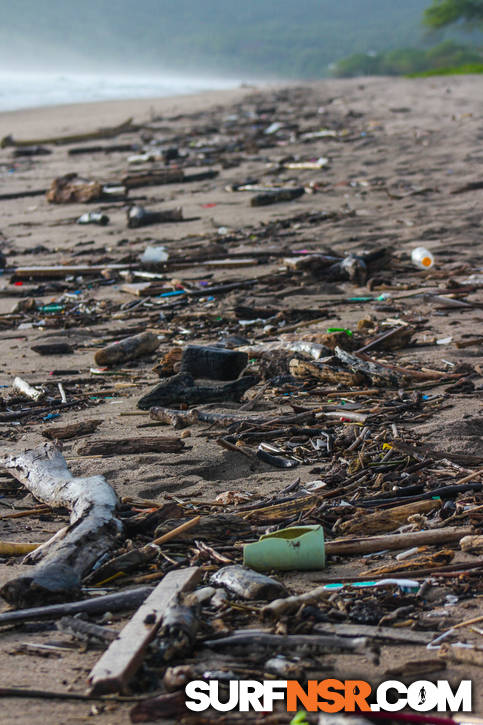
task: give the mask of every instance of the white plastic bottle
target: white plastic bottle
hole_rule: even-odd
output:
[[[418,247],[413,249],[411,255],[411,259],[414,265],[421,269],[426,270],[430,269],[434,263],[434,259],[432,253],[424,247]]]

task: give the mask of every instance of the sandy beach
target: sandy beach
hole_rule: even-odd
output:
[[[395,433],[410,446],[428,446],[430,464],[413,483],[434,488],[456,483],[480,469],[483,458],[481,405],[483,257],[481,239],[483,100],[481,76],[416,80],[369,78],[220,91],[180,97],[61,106],[0,113],[0,137],[42,145],[51,154],[14,157],[17,145],[0,148],[0,250],[6,257],[6,270],[0,278],[1,368],[0,455],[6,455],[45,443],[45,428],[101,419],[96,433],[64,442],[63,453],[74,475],[102,474],[121,499],[184,504],[186,515],[228,491],[248,496],[224,507],[232,514],[237,504],[270,499],[299,478],[302,485],[321,478],[330,492],[374,460],[364,448],[357,463],[345,452],[361,428],[344,421],[334,431],[335,451],[317,463],[301,454],[297,468],[278,468],[256,458],[258,438],[239,440],[252,450],[245,455],[216,443],[229,432],[200,423],[189,426],[181,453],[79,454],[78,442],[157,435],[181,436],[169,426],[149,427],[149,412],[137,409],[138,401],[161,380],[154,368],[168,351],[191,344],[209,345],[237,335],[249,345],[294,341],[327,344],[328,329],[348,329],[361,346],[398,324],[413,329],[411,342],[392,351],[374,347],[368,354],[382,363],[417,372],[363,398],[350,397],[355,388],[322,382],[300,389],[271,381],[294,371],[287,353],[262,360],[249,352],[248,370],[261,378],[244,396],[242,404],[255,398],[251,411],[275,419],[334,404],[345,392],[349,403],[362,399],[371,439],[390,446]],[[45,691],[86,692],[88,675],[103,650],[80,644],[48,622],[5,627],[0,633],[0,687],[28,687]],[[478,554],[462,553],[455,541],[419,552],[429,557],[449,548],[446,564],[467,564],[469,573],[432,579],[427,601],[401,595],[400,606],[414,607],[387,623],[412,632],[442,632],[461,622],[483,616]],[[178,148],[179,154],[170,164],[189,174],[217,170],[213,179],[130,188],[128,199],[64,204],[48,203],[45,194],[55,178],[71,173],[106,184],[117,184],[126,175],[166,168],[163,161],[128,164],[136,149]],[[481,667],[446,660],[438,671],[438,652],[415,646],[383,643],[378,665],[365,655],[330,655],[318,661],[315,678],[339,676],[381,681],[396,664],[432,660],[422,678],[474,681],[474,713],[483,716]],[[132,703],[7,698],[2,703],[0,722],[29,724],[95,722],[100,725],[128,723]],[[43,542],[68,523],[68,511],[56,508],[17,519],[1,515],[38,506],[34,497],[5,473],[1,479],[0,541]],[[397,550],[369,556],[334,557],[323,571],[274,574],[293,593],[303,593],[325,581],[368,576],[374,568],[395,565]],[[353,499],[341,494],[331,510],[324,506],[288,523],[322,523],[328,540],[344,535],[345,505],[358,517],[357,496],[385,492],[389,498],[401,478],[381,469],[380,480],[367,479]],[[473,490],[443,504],[444,512],[419,513],[405,523],[409,549],[412,531],[449,526],[481,526],[481,491]],[[330,279],[313,266],[291,266],[285,259],[311,255],[356,256],[385,247],[390,260],[363,275]],[[93,355],[106,344],[149,329],[161,339],[158,351],[113,370],[97,370]],[[166,267],[158,271],[157,282],[174,291],[209,291],[189,297],[159,299],[159,288],[146,298],[126,292],[126,285],[150,281],[135,274],[144,249],[163,244],[170,256]],[[127,228],[126,207],[134,202],[154,211],[182,207],[183,221]],[[25,409],[10,388],[16,375],[45,392],[48,410],[19,417],[1,415]],[[299,199],[263,206],[249,205],[256,191],[229,191],[246,183],[261,187],[305,188]],[[46,143],[51,138],[89,133],[129,120],[138,128],[113,138],[63,144]],[[16,275],[16,268],[97,265],[98,274],[82,273]],[[192,541],[185,559],[179,556],[182,544],[165,553],[206,568],[205,579],[222,563],[206,554],[195,559]],[[0,584],[25,572],[20,557],[0,557]],[[430,250],[436,262],[430,270],[416,270],[409,256],[418,245]],[[68,343],[72,350],[66,355],[39,355],[31,347],[52,341]],[[131,144],[132,150],[68,154],[83,145]],[[110,216],[106,226],[76,224],[78,216],[96,209]],[[465,627],[457,633],[463,642],[481,647],[481,631]],[[92,620],[118,629],[130,618],[127,613]],[[416,397],[406,417],[396,411],[406,388]],[[418,388],[426,371],[441,373],[434,387]],[[253,624],[245,612],[241,624],[227,614],[226,629]],[[133,537],[136,547],[154,538],[149,529]],[[155,564],[131,575],[131,579],[157,573]],[[60,381],[71,407],[58,407]],[[218,294],[208,289],[231,283],[233,290]],[[226,555],[238,564],[241,560],[241,546]],[[233,412],[241,406],[232,402],[214,407]],[[285,439],[265,439],[288,452]],[[260,522],[252,540],[273,524]],[[395,407],[392,418],[382,403],[390,400]],[[343,446],[342,425],[351,430]],[[206,632],[219,615],[212,611]],[[385,617],[388,603],[377,600]],[[416,465],[416,457],[400,465]]]

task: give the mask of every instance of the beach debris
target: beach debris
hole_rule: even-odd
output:
[[[240,401],[245,392],[258,383],[259,378],[255,376],[245,376],[223,385],[213,386],[198,385],[192,375],[180,372],[167,380],[158,384],[138,401],[137,407],[144,411],[156,406],[167,406],[185,403],[189,405],[225,401]]]
[[[184,449],[185,445],[184,441],[178,438],[163,436],[141,436],[134,439],[129,438],[109,439],[102,439],[77,443],[75,450],[77,455],[81,456],[100,455],[119,455],[139,453],[179,453]]]
[[[106,226],[110,221],[109,217],[105,214],[101,212],[87,212],[79,217],[77,220],[77,224],[85,225],[89,224],[93,224],[101,226]]]
[[[168,573],[151,593],[120,633],[90,672],[89,678],[92,694],[102,694],[119,691],[124,692],[141,664],[146,649],[157,633],[164,617],[169,609],[177,600],[178,595],[195,587],[201,579],[201,571],[198,567],[177,570]]]
[[[86,203],[101,200],[103,193],[103,187],[101,183],[79,177],[75,172],[56,178],[52,183],[51,187],[46,196],[48,202],[53,203],[62,204],[76,202]]]
[[[147,211],[144,207],[137,205],[129,207],[127,211],[127,224],[128,228],[137,228],[146,226],[151,224],[158,223],[182,221],[183,217],[181,206],[171,210],[155,211]]]
[[[92,420],[83,421],[62,426],[63,425],[56,425],[42,430],[43,437],[53,440],[67,440],[81,436],[87,435],[96,431],[99,426],[103,423],[103,419],[90,419]]]
[[[200,346],[188,345],[183,351],[181,359],[180,372],[189,374],[196,378],[201,378],[226,381],[238,378],[248,364],[248,356],[246,353],[212,346]]]
[[[304,195],[305,191],[304,187],[296,187],[294,188],[285,188],[271,189],[258,194],[251,199],[250,203],[252,207],[265,206],[277,203],[295,200]]]
[[[31,346],[31,350],[41,355],[59,355],[72,354],[74,351],[73,347],[69,344],[65,342],[51,342],[49,343],[42,343]]]
[[[12,389],[20,395],[36,402],[40,401],[44,398],[46,394],[44,390],[37,389],[32,386],[27,382],[21,378],[17,376],[13,382]]]
[[[429,250],[424,247],[417,247],[412,250],[411,255],[411,260],[414,265],[420,269],[427,270],[431,268],[434,264],[434,258],[432,254]]]
[[[221,586],[242,599],[253,600],[261,599],[270,600],[288,595],[284,585],[275,580],[252,570],[238,565],[222,567],[216,573],[211,576],[210,581],[213,585]]]
[[[94,358],[97,365],[104,367],[110,367],[151,354],[156,351],[160,343],[158,336],[152,332],[147,331],[136,335],[127,337],[104,348],[96,352]]]
[[[79,134],[46,138],[38,140],[20,140],[14,139],[11,135],[3,138],[0,143],[0,148],[11,147],[27,147],[41,145],[55,145],[76,143],[103,138],[111,138],[124,133],[130,133],[136,131],[139,127],[132,123],[132,117],[116,126],[100,128],[95,131]]]
[[[244,546],[243,555],[243,565],[256,571],[283,570],[315,570],[325,568],[325,555],[323,530],[321,526],[313,525],[305,527],[292,527],[261,536],[258,542]]]
[[[3,456],[1,464],[39,500],[49,505],[67,507],[71,512],[70,525],[58,531],[54,537],[39,547],[27,557],[26,563],[35,564],[25,573],[7,581],[0,590],[0,594],[8,603],[20,607],[42,600],[67,598],[79,589],[82,576],[87,573],[98,558],[113,546],[124,528],[117,517],[118,499],[113,490],[101,475],[86,477],[74,477],[69,470],[60,449],[51,442],[17,455]]]

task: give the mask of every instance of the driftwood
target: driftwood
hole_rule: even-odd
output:
[[[117,638],[118,632],[109,628],[97,625],[76,617],[63,616],[57,623],[57,629],[62,632],[69,634],[77,639],[90,643],[99,643],[105,645],[111,642]]]
[[[161,185],[175,183],[179,183],[184,181],[184,172],[180,169],[161,169],[155,171],[141,172],[134,174],[128,174],[121,178],[121,183],[127,188],[137,188],[145,186]]]
[[[53,440],[66,440],[74,438],[78,436],[86,435],[95,432],[98,427],[104,422],[100,419],[91,419],[93,420],[84,421],[63,426],[52,426],[43,430],[42,433],[43,437]]]
[[[118,364],[150,354],[156,350],[159,346],[160,342],[157,335],[152,332],[147,331],[140,334],[128,337],[118,342],[111,344],[104,348],[96,352],[94,358],[97,365],[104,367],[111,367]]]
[[[51,442],[17,455],[6,456],[0,461],[36,498],[50,505],[68,507],[71,512],[70,525],[59,531],[55,536],[33,552],[26,558],[26,563],[37,562],[28,572],[9,581],[1,587],[0,594],[8,602],[17,606],[26,606],[34,601],[64,598],[79,588],[82,576],[88,571],[99,557],[109,550],[122,531],[122,524],[115,516],[118,503],[117,495],[101,475],[86,477],[73,477],[59,448]]]
[[[75,453],[80,456],[125,454],[148,453],[152,452],[157,453],[178,453],[184,449],[184,441],[178,438],[163,436],[148,436],[150,437],[127,438],[111,439],[113,440],[102,439],[93,441],[81,442],[75,447]]]
[[[335,623],[318,623],[314,625],[314,629],[317,633],[327,635],[334,634],[338,636],[348,636],[350,637],[361,636],[383,641],[387,643],[425,645],[430,643],[438,636],[436,632],[422,632],[403,629],[392,627],[376,626],[357,624]]]
[[[63,342],[53,342],[49,343],[38,344],[31,346],[31,350],[41,355],[54,355],[69,354],[74,351],[71,345],[67,343]]]
[[[408,517],[418,514],[425,514],[441,507],[442,503],[440,500],[430,500],[406,504],[368,514],[356,515],[349,520],[341,524],[339,528],[340,532],[365,533],[371,534],[381,533],[394,530],[403,524],[407,523]]]
[[[283,635],[271,634],[254,630],[252,634],[248,629],[245,634],[237,633],[223,638],[203,641],[203,645],[211,649],[233,648],[238,646],[254,648],[269,648],[271,652],[281,649],[292,652],[299,647],[315,649],[319,652],[335,653],[344,652],[352,652],[367,654],[369,640],[364,637],[340,637],[336,635]]]
[[[463,537],[460,541],[460,547],[462,551],[470,553],[483,553],[483,535],[468,535]]]
[[[365,375],[375,384],[385,384],[389,383],[393,385],[400,385],[400,376],[396,375],[391,369],[372,361],[368,360],[363,360],[356,355],[347,352],[340,347],[335,347],[335,353],[340,361],[355,373],[361,373]]]
[[[124,691],[141,664],[146,648],[156,635],[166,610],[174,603],[181,592],[190,590],[196,586],[200,580],[202,573],[199,568],[190,568],[173,571],[167,574],[145,601],[91,671],[89,678],[93,694],[101,694],[118,691]]]
[[[65,616],[72,616],[79,613],[94,614],[101,614],[106,612],[125,611],[138,607],[152,591],[152,587],[139,587],[134,589],[126,590],[89,599],[18,610],[12,610],[0,613],[0,626],[43,619],[54,619]]]
[[[163,662],[168,663],[180,657],[189,655],[193,648],[200,623],[195,614],[194,608],[174,601],[168,608],[163,617],[162,621],[162,625],[158,633],[154,646],[157,656],[161,658]]]
[[[294,377],[303,378],[309,377],[314,378],[322,382],[339,385],[340,384],[347,386],[360,386],[364,381],[364,377],[359,373],[350,371],[320,362],[305,361],[297,359],[292,359],[289,364],[289,368],[290,372]]]
[[[443,544],[459,540],[462,550],[464,538],[483,538],[467,536],[472,532],[472,527],[448,527],[446,528],[432,529],[424,531],[412,532],[408,541],[408,533],[379,536],[339,539],[325,543],[325,550],[327,555],[344,555],[363,554],[387,550],[403,549],[409,545],[416,546]]]
[[[127,264],[108,264],[104,265],[60,265],[44,266],[18,267],[13,270],[13,280],[19,280],[29,278],[39,279],[50,278],[64,278],[70,275],[76,276],[81,275],[85,276],[98,275],[107,270],[112,271],[119,271],[128,269],[137,265]]]
[[[156,405],[167,406],[182,403],[189,405],[194,404],[233,400],[239,402],[244,393],[259,382],[259,378],[255,376],[246,376],[220,386],[207,386],[197,385],[193,377],[187,373],[179,373],[165,382],[160,383],[138,401],[137,407],[143,410],[147,410]]]
[[[0,148],[11,147],[19,147],[49,144],[67,144],[106,138],[112,138],[120,134],[138,131],[140,127],[132,123],[132,118],[131,118],[117,126],[100,128],[96,131],[66,136],[51,137],[31,140],[16,140],[11,136],[4,137],[0,143]]]
[[[76,173],[70,173],[55,179],[47,193],[46,198],[49,203],[56,203],[60,204],[76,202],[83,203],[101,200],[103,193],[103,185],[99,182],[78,177]]]
[[[132,709],[130,713],[130,719],[132,723],[139,723],[156,721],[162,719],[177,717],[191,712],[186,708],[186,695],[184,689],[162,695],[158,697],[143,701],[136,704]]]
[[[177,538],[182,537],[184,533],[198,525],[201,517],[197,516],[168,531],[151,542],[140,548],[130,550],[114,558],[97,568],[84,580],[87,585],[99,583],[110,579],[116,574],[121,571],[125,574],[135,569],[138,569],[159,555],[161,544]]]
[[[181,372],[187,373],[191,374],[194,378],[204,378],[223,381],[236,380],[248,364],[248,355],[242,352],[209,346],[200,346],[188,345],[183,352],[181,360]]]
[[[182,221],[183,217],[182,208],[178,207],[172,209],[160,211],[149,211],[139,205],[128,207],[127,214],[127,224],[128,228],[137,228],[156,223],[164,223]]]

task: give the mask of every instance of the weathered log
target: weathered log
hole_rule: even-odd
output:
[[[130,206],[127,212],[127,224],[128,228],[137,228],[156,223],[163,223],[181,221],[183,220],[182,207],[177,207],[173,209],[158,211],[149,211],[140,205]]]
[[[118,364],[150,354],[156,350],[159,346],[160,342],[157,335],[152,332],[147,331],[142,333],[125,338],[119,342],[113,343],[102,349],[97,351],[94,358],[97,365],[105,367],[111,367]]]
[[[89,678],[93,694],[102,694],[125,689],[141,664],[146,649],[155,636],[168,607],[176,601],[179,594],[183,591],[187,591],[195,587],[201,579],[201,568],[189,568],[170,572],[162,580],[120,633],[91,671]]]
[[[185,348],[182,355],[180,372],[191,374],[194,378],[203,378],[223,381],[236,380],[248,364],[248,355],[242,352],[210,346],[200,346],[190,345]]]
[[[78,443],[75,449],[76,454],[82,456],[97,455],[132,454],[139,453],[139,454],[152,452],[157,453],[178,453],[183,450],[185,445],[183,440],[174,437],[160,436],[148,436],[150,437],[128,438],[122,438],[109,440],[103,439]]]
[[[184,172],[180,169],[161,169],[155,171],[141,172],[134,174],[127,174],[121,178],[121,183],[127,188],[137,188],[145,186],[164,185],[174,183],[181,183],[184,179]]]
[[[297,359],[292,359],[289,364],[289,371],[295,377],[302,378],[311,377],[321,381],[321,382],[339,385],[340,384],[351,387],[356,386],[360,386],[364,381],[364,377],[359,373],[353,372],[327,364],[319,362],[304,361]]]
[[[67,343],[63,342],[53,342],[49,343],[38,344],[31,346],[31,350],[41,355],[54,355],[69,354],[74,351],[71,345]]]
[[[75,173],[70,173],[54,179],[46,196],[47,202],[60,204],[76,202],[83,203],[100,200],[102,198],[103,190],[102,184],[99,182],[82,178]]]
[[[64,278],[69,275],[81,275],[85,276],[100,275],[103,271],[107,270],[115,272],[128,269],[137,265],[127,264],[107,264],[105,265],[63,265],[41,266],[19,267],[14,269],[12,281],[22,280],[28,278],[36,279],[55,278]]]
[[[416,514],[423,514],[428,513],[437,508],[440,508],[442,504],[441,500],[430,500],[411,503],[398,506],[368,514],[356,515],[349,520],[341,524],[339,528],[341,532],[363,533],[367,531],[367,534],[388,532],[396,529],[407,522],[408,518]]]
[[[200,386],[196,384],[192,376],[187,373],[179,373],[171,378],[158,384],[138,401],[137,407],[143,410],[148,410],[155,405],[167,406],[175,404],[184,403],[188,405],[233,400],[239,402],[244,393],[259,382],[259,378],[255,376],[246,376],[221,386]]]
[[[109,628],[97,625],[87,621],[80,619],[76,617],[64,616],[56,624],[58,630],[71,635],[80,640],[91,644],[92,642],[105,645],[113,641],[117,638],[118,632]]]
[[[152,587],[140,587],[133,589],[127,590],[83,600],[76,601],[18,610],[12,610],[0,613],[0,625],[4,625],[32,621],[40,619],[53,619],[65,616],[72,616],[79,613],[94,614],[101,614],[106,612],[125,611],[138,607],[152,591]]]
[[[65,136],[50,137],[46,138],[30,140],[17,140],[10,136],[4,137],[0,143],[0,148],[11,147],[20,147],[50,144],[67,144],[106,138],[111,138],[124,133],[136,132],[140,127],[132,123],[132,117],[117,126],[100,128],[96,131]]]
[[[372,361],[363,360],[358,357],[347,352],[340,347],[335,347],[335,353],[339,360],[355,373],[361,373],[365,375],[375,384],[385,384],[389,383],[393,385],[400,385],[401,377],[397,375],[390,369]]]
[[[78,436],[86,435],[95,432],[97,428],[104,422],[100,419],[91,419],[93,420],[84,421],[63,426],[55,425],[47,428],[42,431],[43,437],[53,440],[66,440],[74,438]]]
[[[271,600],[280,597],[286,596],[287,592],[284,586],[276,580],[254,571],[238,565],[224,567],[216,572],[210,579],[211,583],[218,586],[222,586],[241,598],[250,600],[263,599]]]
[[[364,554],[386,550],[393,550],[407,547],[408,543],[413,546],[434,545],[448,543],[459,540],[462,550],[464,538],[483,538],[467,536],[472,532],[472,527],[446,527],[448,528],[431,529],[424,531],[411,532],[409,542],[407,533],[356,538],[337,539],[325,543],[325,550],[327,555],[341,555]]]
[[[282,649],[293,652],[297,647],[312,648],[320,652],[334,653],[343,652],[354,652],[366,654],[369,642],[366,637],[340,637],[336,635],[280,635],[248,630],[244,634],[238,633],[223,638],[203,641],[204,646],[213,649],[233,648],[239,646],[254,648],[268,648],[273,651]]]
[[[79,589],[82,576],[87,573],[98,558],[110,549],[122,531],[122,523],[115,517],[118,501],[115,492],[101,475],[86,477],[73,477],[60,450],[51,442],[17,455],[5,456],[0,461],[36,498],[50,505],[67,507],[71,512],[70,524],[27,557],[25,563],[39,562],[26,573],[7,582],[0,590],[0,595],[11,604],[18,606],[27,606],[34,601],[54,599],[64,599]]]

